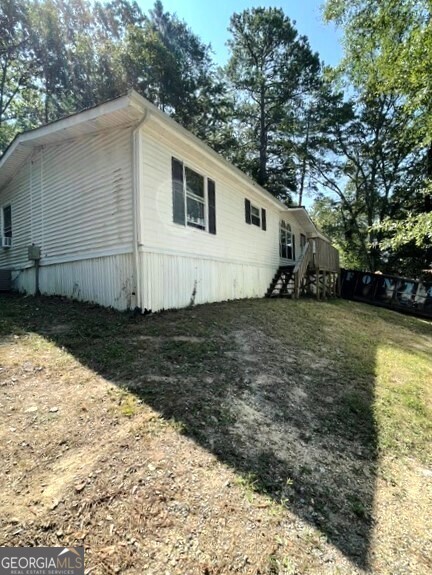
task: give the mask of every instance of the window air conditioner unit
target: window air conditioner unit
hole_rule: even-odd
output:
[[[12,239],[13,238],[4,236],[0,238],[0,243],[1,247],[6,248],[10,248],[12,245]]]

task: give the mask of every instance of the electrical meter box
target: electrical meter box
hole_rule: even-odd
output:
[[[33,261],[42,259],[41,258],[41,251],[40,247],[35,245],[32,245],[28,247],[28,259]]]

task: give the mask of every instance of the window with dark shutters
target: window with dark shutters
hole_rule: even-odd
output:
[[[180,224],[185,225],[185,194],[183,180],[183,163],[172,157],[172,180],[173,202],[173,222]]]
[[[245,198],[245,220],[247,224],[252,224],[260,228],[265,231],[267,229],[266,224],[266,210],[255,205],[251,203],[249,199]]]
[[[208,179],[208,231],[212,234],[216,234],[216,209],[215,188],[215,183],[212,179]]]
[[[262,230],[264,230],[265,231],[267,229],[266,224],[266,211],[263,207],[261,210],[261,220]]]
[[[184,226],[188,226],[202,230],[207,231],[212,234],[216,234],[216,187],[215,182],[185,165],[179,160],[172,156],[172,185],[173,207],[173,221]]]
[[[251,202],[247,199],[245,199],[245,220],[247,224],[251,224]]]

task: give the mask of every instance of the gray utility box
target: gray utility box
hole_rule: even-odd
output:
[[[8,270],[0,270],[0,292],[4,292],[12,290],[11,289],[11,272]]]
[[[35,245],[32,245],[28,247],[28,259],[31,260],[36,261],[41,259],[41,251],[40,247]]]

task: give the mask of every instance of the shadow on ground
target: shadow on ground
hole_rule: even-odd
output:
[[[241,474],[245,488],[266,494],[314,526],[359,567],[367,569],[373,525],[372,513],[377,465],[377,431],[374,419],[375,350],[379,340],[371,341],[369,326],[377,312],[372,308],[362,312],[359,304],[273,301],[263,300],[216,304],[146,317],[135,317],[96,307],[49,298],[31,299],[1,296],[7,304],[7,316],[3,312],[1,336],[33,330],[68,350],[79,361],[115,384],[129,390],[168,419],[176,419],[183,432]],[[406,319],[396,314],[387,314],[386,321],[394,323],[395,331]]]

